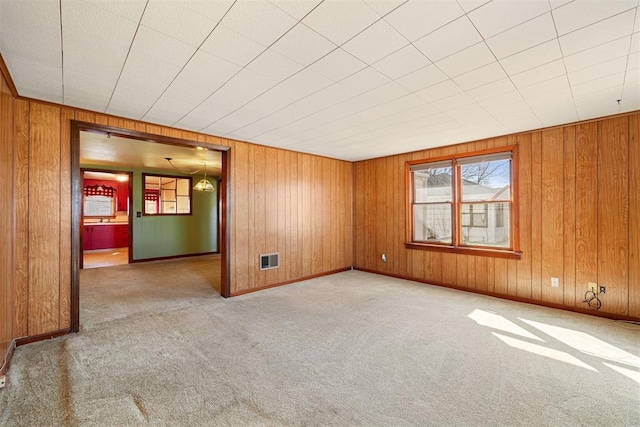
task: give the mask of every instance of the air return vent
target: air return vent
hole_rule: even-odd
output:
[[[260,270],[265,270],[269,269],[278,268],[279,266],[279,256],[278,252],[273,254],[264,254],[260,255]]]

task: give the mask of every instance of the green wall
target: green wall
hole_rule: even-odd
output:
[[[152,169],[134,169],[123,167],[110,167],[91,165],[81,165],[81,168],[92,169],[107,169],[117,171],[133,172],[132,215],[133,260],[175,256],[213,252],[217,252],[218,210],[218,182],[216,177],[207,177],[217,190],[212,193],[192,190],[192,215],[170,215],[158,216],[150,215],[137,217],[137,212],[142,212],[142,173],[183,176],[178,173],[169,173]],[[192,175],[193,185],[202,179],[202,175]]]

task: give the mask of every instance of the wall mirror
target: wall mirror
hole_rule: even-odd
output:
[[[161,175],[143,174],[143,215],[190,215],[192,211],[191,195],[192,181],[191,177],[184,177]]]

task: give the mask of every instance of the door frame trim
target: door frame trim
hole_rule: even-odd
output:
[[[230,240],[231,190],[229,169],[231,158],[231,149],[227,146],[217,145],[132,130],[74,120],[71,120],[70,150],[71,158],[71,280],[71,332],[78,332],[80,328],[79,309],[79,276],[82,244],[80,231],[82,208],[82,176],[80,166],[80,132],[85,131],[151,142],[187,147],[199,147],[220,152],[222,163],[221,184],[219,188],[219,202],[221,206],[219,242],[219,250],[221,257],[221,295],[226,298],[231,296],[230,287]]]

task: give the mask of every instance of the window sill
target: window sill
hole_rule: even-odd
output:
[[[410,242],[412,243],[405,243],[405,247],[408,249],[413,249],[440,252],[468,255],[483,256],[519,260],[522,256],[522,252],[518,251],[481,248],[461,247],[457,247],[446,245],[442,245],[418,243]]]

